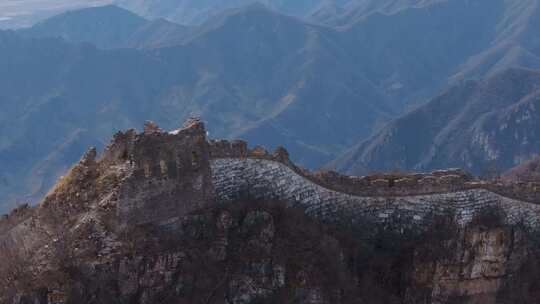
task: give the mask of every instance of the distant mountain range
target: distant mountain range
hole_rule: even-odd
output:
[[[211,136],[240,137],[252,130],[265,130],[276,119],[285,120],[289,125],[282,124],[268,137],[259,137],[255,144],[288,144],[295,150],[300,150],[305,164],[324,163],[363,135],[367,137],[378,120],[389,120],[392,110],[384,96],[364,77],[339,57],[346,56],[339,48],[333,31],[308,25],[294,18],[283,16],[259,6],[251,6],[224,15],[191,34],[189,40],[178,46],[141,51],[132,49],[100,50],[88,44],[72,44],[57,38],[24,38],[14,32],[0,32],[0,73],[2,113],[0,118],[1,126],[0,165],[3,169],[2,200],[6,201],[25,193],[31,193],[30,200],[40,196],[79,154],[91,144],[101,147],[114,130],[137,126],[147,119],[155,120],[167,128],[173,128],[190,115],[201,115],[208,123]]]
[[[362,19],[364,19],[370,15],[376,13],[387,15],[395,14],[403,10],[414,8],[423,8],[428,7],[439,2],[444,2],[448,0],[351,0],[347,1],[325,1],[320,4],[318,9],[313,11],[307,17],[310,21],[322,24],[341,27],[348,26],[357,22]]]
[[[361,143],[332,164],[341,171],[357,174],[382,170],[424,171],[452,167],[464,168],[477,174],[502,173],[508,169],[537,155],[540,151],[540,70],[510,69],[482,81],[467,81],[450,89],[418,109],[394,121],[373,137]]]
[[[190,25],[201,24],[220,14],[225,10],[238,8],[255,3],[260,3],[276,11],[289,15],[304,17],[314,13],[320,9],[328,3],[334,3],[342,5],[356,0],[266,0],[202,0],[198,1],[188,0],[116,0],[114,3],[131,10],[143,16],[150,18],[164,18],[182,24]]]
[[[0,3],[0,29],[11,29],[31,26],[37,22],[68,10],[80,9],[87,7],[100,6],[110,4],[112,0],[21,0],[2,0]]]
[[[150,48],[180,43],[188,31],[186,27],[161,19],[149,21],[129,11],[112,5],[100,7],[89,8],[63,13],[39,23],[30,28],[18,30],[22,36],[36,38],[55,37],[61,38],[71,42],[80,43],[84,42],[91,43],[101,48]]]
[[[101,147],[113,131],[137,126],[148,118],[171,130],[189,115],[199,115],[207,122],[211,137],[241,138],[273,148],[285,144],[300,164],[314,168],[329,162],[369,137],[398,115],[426,102],[443,90],[469,79],[489,78],[513,67],[540,68],[539,11],[539,0],[523,0],[518,3],[501,0],[406,1],[331,2],[349,13],[335,17],[348,19],[331,25],[329,21],[314,21],[314,14],[330,4],[309,0],[293,15],[307,18],[287,16],[258,3],[216,12],[208,21],[199,26],[186,27],[164,20],[151,21],[113,5],[64,13],[23,30],[0,32],[0,127],[0,201],[11,201],[29,193],[28,199],[38,198],[79,154],[91,144]],[[343,157],[337,163],[342,170],[356,172],[397,167],[380,160],[367,168],[355,158]],[[528,150],[519,150],[512,161],[505,155],[504,167],[508,167],[527,157]],[[270,3],[273,8],[295,10],[290,0]],[[466,167],[478,173],[485,164],[474,159]],[[205,6],[207,2],[179,1],[191,7]],[[165,2],[160,1],[139,1],[140,8]],[[403,163],[403,168],[425,168],[412,161]],[[451,161],[432,162],[435,167]],[[442,110],[432,107],[433,114]],[[525,97],[516,93],[512,98]]]
[[[151,20],[163,18],[184,25],[199,25],[221,13],[225,10],[238,8],[255,3],[260,3],[284,14],[302,17],[306,17],[331,4],[343,7],[348,7],[357,2],[362,3],[369,0],[244,0],[123,0],[35,0],[31,1],[9,0],[2,0],[0,4],[0,28],[16,28],[27,27],[52,16],[71,10],[113,4],[126,8]]]
[[[255,3],[261,3],[274,10],[284,14],[308,19],[312,22],[335,26],[349,24],[374,12],[380,12],[386,14],[390,14],[410,7],[423,6],[442,0],[297,0],[293,1],[283,0],[193,0],[43,0],[29,1],[5,0],[0,3],[0,28],[14,28],[27,27],[54,15],[71,10],[110,4],[121,6],[151,20],[158,19],[165,19],[183,25],[199,25],[220,14],[225,10],[238,8]]]

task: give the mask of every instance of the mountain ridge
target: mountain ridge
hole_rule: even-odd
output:
[[[426,170],[444,167],[462,167],[479,174],[487,173],[488,169],[506,170],[529,158],[539,150],[538,141],[534,135],[538,127],[535,122],[536,109],[540,94],[540,74],[539,70],[517,69],[509,69],[483,81],[469,81],[450,89],[418,109],[397,119],[378,134],[363,142],[331,165],[343,171],[359,173],[374,170]]]
[[[152,48],[181,42],[184,36],[189,30],[187,28],[162,19],[151,21],[145,19],[129,11],[114,5],[109,5],[98,7],[92,7],[63,13],[40,22],[29,28],[17,30],[22,36],[34,38],[57,37],[73,43],[91,43],[100,48]]]

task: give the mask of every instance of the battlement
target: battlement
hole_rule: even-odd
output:
[[[203,123],[196,119],[191,119],[186,122],[182,128],[169,132],[162,131],[155,123],[149,121],[145,123],[143,133],[138,133],[132,129],[125,132],[119,132],[115,134],[112,141],[105,149],[99,161],[101,165],[108,166],[118,164],[122,164],[127,161],[138,169],[148,171],[148,167],[155,169],[163,166],[159,161],[172,162],[181,162],[180,165],[189,166],[194,163],[199,154],[207,154],[206,139],[206,131]],[[184,147],[180,144],[186,144]]]
[[[120,218],[127,223],[136,223],[168,221],[171,217],[180,216],[194,210],[205,206],[212,201],[214,194],[209,164],[210,154],[209,146],[206,137],[206,131],[203,123],[197,119],[190,119],[180,129],[169,132],[163,131],[153,123],[147,122],[144,128],[144,132],[139,134],[132,130],[115,135],[113,141],[106,149],[100,162],[101,165],[124,164],[128,166],[130,173],[120,187],[118,197],[119,204],[118,211]]]
[[[385,196],[402,196],[424,194],[450,192],[463,190],[468,188],[468,183],[473,181],[473,177],[459,169],[449,169],[451,170],[437,171],[429,173],[407,174],[377,174],[366,176],[355,177],[342,175],[333,171],[322,171],[311,173],[308,176],[313,180],[332,189],[346,193],[357,195],[374,196],[378,195]]]
[[[221,158],[247,158],[249,155],[249,151],[247,146],[247,142],[240,140],[229,141],[227,140],[209,140],[210,157],[214,159]]]

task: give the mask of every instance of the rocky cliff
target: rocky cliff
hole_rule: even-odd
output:
[[[540,223],[537,183],[515,185],[481,181],[457,169],[415,175],[385,174],[361,177],[349,177],[330,172],[309,172],[293,164],[283,148],[270,153],[259,147],[249,150],[245,142],[207,140],[204,126],[199,120],[189,120],[182,129],[166,132],[149,122],[141,134],[133,130],[118,133],[99,158],[94,148],[89,150],[36,207],[21,206],[0,220],[0,303],[363,303],[535,303],[539,301],[540,258],[537,228]]]

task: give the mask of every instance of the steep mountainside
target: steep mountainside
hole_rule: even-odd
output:
[[[504,173],[502,177],[504,180],[513,181],[525,182],[532,181],[540,181],[540,157],[536,157],[536,158],[519,165]]]
[[[1,202],[10,202],[11,195],[28,195],[24,200],[39,196],[50,187],[51,181],[61,175],[89,144],[102,146],[101,142],[111,134],[111,130],[118,127],[128,127],[143,119],[141,114],[148,112],[154,91],[171,82],[164,77],[166,69],[163,63],[135,51],[127,50],[104,52],[89,46],[73,46],[56,39],[31,40],[22,38],[12,32],[0,32],[0,100],[2,108],[0,119],[2,127],[0,133],[0,162],[2,169]]]
[[[341,38],[335,31],[303,23],[293,18],[277,14],[259,5],[253,5],[222,16],[205,25],[201,34],[196,36],[183,47],[164,49],[156,51],[161,58],[173,58],[188,61],[200,75],[199,82],[185,87],[178,87],[176,93],[185,102],[174,110],[181,113],[197,113],[206,119],[210,125],[222,128],[216,136],[231,136],[245,138],[256,144],[264,144],[271,147],[283,144],[296,153],[303,165],[316,166],[352,143],[352,138],[361,138],[370,134],[375,126],[393,115],[389,100],[361,71],[348,64],[354,60],[342,44]],[[232,39],[238,42],[231,46]]]
[[[500,0],[491,1],[479,0],[458,0],[456,1],[426,1],[424,5],[400,10],[390,15],[376,13],[351,24],[343,29],[352,45],[346,48],[353,50],[359,61],[359,68],[367,73],[370,79],[403,105],[422,103],[448,85],[466,79],[483,77],[509,67],[521,66],[531,68],[540,68],[535,53],[540,45],[535,37],[540,16],[539,0],[520,1],[519,7],[515,2]],[[490,57],[485,54],[498,54]]]
[[[56,185],[36,208],[22,206],[0,221],[0,302],[13,304],[120,303],[213,303],[299,303],[303,304],[394,303],[488,304],[505,303],[537,303],[540,299],[538,284],[540,278],[539,249],[540,205],[509,198],[488,190],[492,183],[472,180],[456,171],[437,171],[414,180],[417,176],[400,176],[410,182],[381,183],[398,176],[346,177],[329,180],[336,186],[348,179],[368,183],[379,191],[378,195],[351,195],[327,188],[319,175],[299,169],[288,158],[287,152],[281,148],[270,154],[260,148],[248,149],[246,142],[206,141],[204,124],[192,119],[180,129],[167,133],[148,122],[142,134],[134,131],[118,132],[100,157],[91,148]],[[394,187],[402,187],[408,195],[391,196]],[[430,194],[417,194],[432,187]]]
[[[448,0],[354,0],[350,1],[327,1],[317,10],[307,17],[314,22],[339,27],[351,25],[367,17],[372,14],[378,13],[387,15],[391,15],[410,8],[418,8],[427,7],[438,2],[443,2]]]
[[[426,105],[392,122],[380,132],[368,140],[363,142],[332,164],[342,171],[352,173],[383,170],[426,170],[449,167],[458,167],[465,168],[479,174],[489,173],[494,170],[502,172],[538,154],[540,150],[540,112],[540,72],[535,70],[511,69],[483,81],[469,81],[453,87],[434,99]]]
[[[99,7],[89,8],[64,13],[41,22],[29,28],[17,31],[26,37],[41,38],[58,37],[74,43],[86,42],[91,43],[101,48],[118,48],[122,47],[147,48],[179,43],[188,30],[184,27],[164,20],[148,21],[126,10],[112,5]]]

